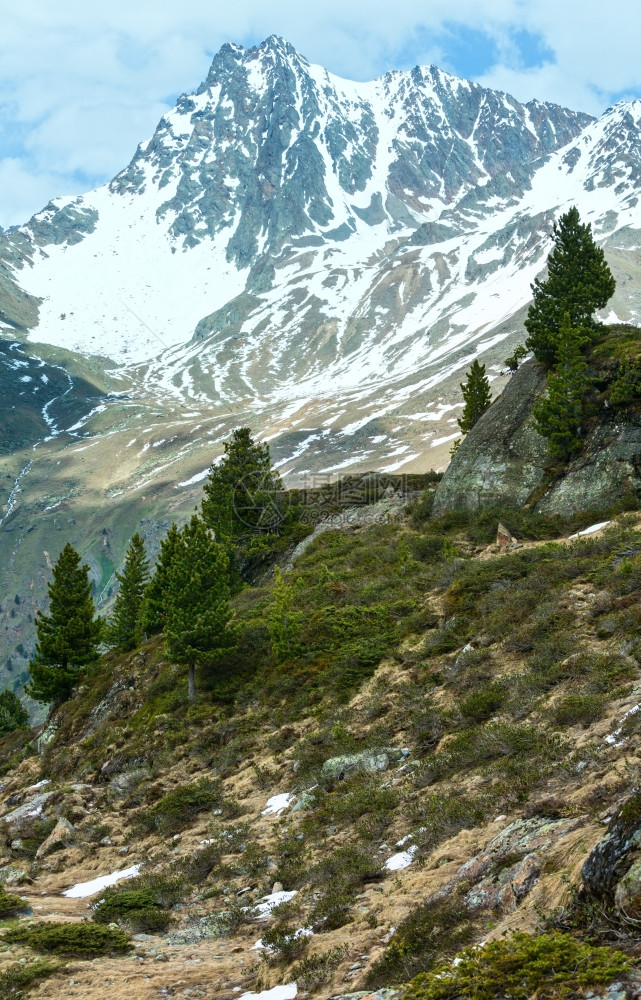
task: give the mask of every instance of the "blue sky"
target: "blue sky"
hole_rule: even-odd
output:
[[[597,115],[616,100],[641,96],[641,60],[638,56],[638,39],[641,32],[641,7],[628,0],[535,0],[456,0],[383,0],[325,0],[313,5],[290,0],[240,0],[222,7],[209,1],[110,0],[110,4],[88,5],[85,0],[25,0],[3,11],[0,44],[0,226],[19,224],[57,195],[80,193],[109,179],[128,162],[139,140],[147,137],[179,93],[194,90],[206,75],[212,56],[226,40],[255,45],[272,33],[284,36],[308,58],[349,79],[370,79],[390,69],[433,63],[456,74],[511,93],[522,100],[545,99]]]

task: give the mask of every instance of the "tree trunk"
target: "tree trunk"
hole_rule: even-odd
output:
[[[195,675],[195,664],[190,662],[188,670],[188,697],[190,702],[195,702],[196,698]]]

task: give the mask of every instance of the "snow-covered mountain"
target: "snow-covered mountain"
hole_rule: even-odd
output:
[[[193,95],[184,95],[111,184],[78,198],[56,199],[24,226],[2,238],[0,287],[9,301],[0,318],[30,329],[31,339],[84,355],[100,355],[126,384],[147,396],[222,409],[243,408],[261,425],[267,412],[288,412],[292,429],[301,423],[350,430],[420,397],[423,416],[439,417],[438,386],[470,359],[519,329],[511,320],[528,301],[530,282],[544,264],[553,217],[574,202],[602,240],[635,245],[630,229],[640,227],[641,101],[616,105],[599,120],[534,100],[527,105],[431,67],[392,73],[370,83],[351,83],[310,64],[282,39],[272,37],[255,50],[226,44],[214,59],[207,79]]]

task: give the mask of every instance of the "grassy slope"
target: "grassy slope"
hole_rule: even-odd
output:
[[[291,575],[301,616],[300,653],[279,664],[272,655],[265,621],[272,601],[270,585],[248,589],[235,600],[243,637],[237,652],[201,681],[198,706],[187,705],[185,676],[165,661],[160,638],[127,657],[106,656],[58,716],[59,734],[40,762],[30,756],[20,765],[19,737],[7,741],[5,759],[11,790],[40,777],[53,778],[58,812],[76,817],[78,844],[31,868],[35,888],[68,884],[88,869],[112,870],[123,864],[111,847],[99,847],[105,831],[149,862],[154,877],[177,880],[181,917],[210,916],[243,949],[271,926],[277,954],[242,976],[243,989],[297,979],[325,997],[352,987],[399,982],[449,956],[464,944],[514,928],[535,929],[569,899],[587,852],[604,834],[600,820],[630,788],[639,752],[638,715],[627,717],[622,748],[603,743],[637,699],[641,653],[641,516],[631,512],[602,534],[570,544],[540,537],[559,533],[557,524],[503,512],[509,526],[539,538],[504,556],[487,547],[496,528],[496,514],[467,523],[460,515],[430,523],[420,502],[402,522],[323,534],[311,545]],[[445,903],[423,904],[512,819],[538,817],[569,821],[566,835],[541,850],[545,861],[535,887],[514,907],[468,909],[459,886]],[[413,748],[409,767],[380,775],[357,774],[336,785],[324,782],[314,790],[315,808],[274,818],[260,815],[268,796],[286,791],[297,794],[317,783],[323,761],[338,754],[389,745]],[[235,901],[235,892],[250,885],[249,900],[268,892],[275,879],[298,894],[272,924],[252,926]],[[414,864],[396,876],[379,872],[397,840],[411,833],[418,852]],[[143,776],[123,799],[110,800],[108,782],[133,769]],[[85,782],[99,805],[99,822],[91,809],[83,815],[70,782]],[[496,862],[489,875],[498,879],[524,856],[521,850]],[[6,861],[30,871],[29,857],[6,847]],[[315,936],[293,945],[291,931],[311,923]],[[380,939],[410,913],[410,920],[385,947]],[[368,973],[349,969],[360,954],[369,956]]]

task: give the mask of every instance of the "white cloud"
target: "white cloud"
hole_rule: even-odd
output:
[[[460,27],[486,33],[497,45],[498,64],[485,71],[480,82],[510,91],[522,99],[537,97],[598,114],[618,94],[641,89],[641,62],[637,55],[641,10],[626,0],[536,0],[460,0],[454,9],[450,0],[404,0],[396,5],[386,0],[324,0],[319,4],[301,4],[299,0],[239,0],[234,4],[214,4],[209,0],[191,0],[190,5],[146,0],[113,0],[108,4],[91,5],[77,0],[24,0],[21,5],[4,6],[0,39],[0,126],[4,155],[0,154],[0,224],[18,223],[55,195],[78,190],[112,175],[127,163],[138,141],[149,135],[176,93],[193,90],[206,74],[213,53],[227,40],[248,44],[274,33],[283,35],[307,57],[344,76],[366,80],[390,68],[432,61],[456,69],[456,60],[447,38]],[[518,31],[531,32],[549,52],[541,65],[529,69],[515,40]]]

